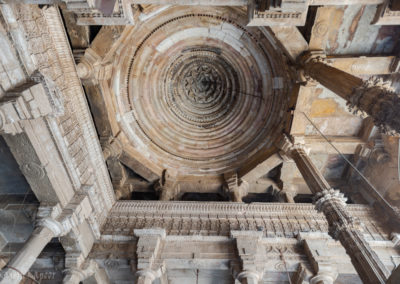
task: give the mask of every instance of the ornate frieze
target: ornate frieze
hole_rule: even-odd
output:
[[[115,235],[132,236],[134,229],[151,228],[164,228],[168,235],[182,235],[229,236],[231,230],[260,230],[266,237],[294,237],[299,232],[309,232],[313,231],[328,232],[328,225],[323,215],[317,212],[311,204],[289,204],[285,203],[265,204],[215,203],[211,202],[203,203],[185,202],[121,201],[116,203],[111,212],[103,229],[103,235]],[[373,210],[367,206],[359,205],[350,205],[346,208],[355,216],[364,221],[366,229],[365,234],[370,239],[388,239],[388,233],[373,220]]]

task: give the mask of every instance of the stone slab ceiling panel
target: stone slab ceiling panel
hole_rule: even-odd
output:
[[[250,163],[269,150],[282,131],[285,111],[292,81],[281,52],[265,29],[254,27],[246,27],[246,11],[242,8],[173,7],[162,11],[155,17],[149,18],[124,31],[126,36],[117,49],[111,49],[116,54],[111,85],[116,106],[113,112],[119,123],[126,143],[136,151],[135,158],[146,161],[147,166],[159,176],[164,168],[173,176],[190,176],[217,175],[237,169]]]

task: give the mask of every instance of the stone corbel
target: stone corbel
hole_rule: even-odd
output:
[[[123,149],[123,147],[122,143],[118,137],[117,135],[116,137],[100,138],[103,151],[104,160],[106,161],[111,158],[115,158],[118,159],[122,153]]]
[[[81,59],[80,62],[76,67],[78,75],[84,85],[93,85],[100,81],[107,80],[111,78],[112,68],[112,64],[107,64],[105,65],[101,63],[102,58],[91,48],[87,48],[84,55]]]
[[[35,71],[31,76],[28,81],[5,92],[4,96],[0,98],[0,134],[2,133],[14,135],[23,132],[23,125],[22,121],[31,120],[50,115],[57,116],[62,115],[64,111],[63,102],[58,89],[54,82],[44,76],[37,71]]]
[[[231,200],[234,202],[242,202],[242,198],[248,194],[249,186],[249,184],[245,181],[238,178],[238,176],[237,172],[230,172],[224,174],[224,177],[226,185],[226,191],[229,195]]]
[[[292,160],[292,154],[293,150],[298,149],[303,149],[308,156],[311,150],[305,146],[305,142],[303,138],[301,137],[294,137],[292,142],[292,138],[291,138],[285,134],[275,143],[277,148],[280,149],[279,154],[284,161],[288,161]]]
[[[159,199],[163,201],[177,200],[180,192],[180,185],[177,180],[176,177],[171,176],[167,171],[168,170],[164,170],[160,179],[155,185],[154,187],[155,191],[159,193]]]

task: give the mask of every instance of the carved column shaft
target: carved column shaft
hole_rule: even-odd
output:
[[[324,61],[324,55],[310,52],[303,60],[305,75],[310,77],[346,100],[350,106],[362,111],[371,116],[374,120],[375,124],[382,127],[387,130],[393,130],[400,133],[400,118],[397,114],[400,112],[400,100],[399,95],[394,92],[392,88],[385,86],[382,81],[376,80],[363,81],[362,79],[328,65]]]
[[[308,186],[313,194],[315,194],[324,190],[331,189],[329,184],[318,169],[315,166],[307,154],[304,149],[295,146],[291,152],[291,156],[295,162],[299,170]]]
[[[354,88],[360,87],[363,83],[363,80],[353,75],[338,69],[330,66],[323,62],[323,58],[310,58],[304,65],[304,70],[306,75],[317,81],[322,85],[346,100],[349,100]]]
[[[390,274],[388,270],[380,260],[378,256],[371,248],[366,240],[364,239],[360,222],[351,216],[346,209],[345,199],[341,196],[339,196],[338,191],[330,190],[331,191],[318,194],[316,204],[317,210],[322,211],[326,217],[329,225],[329,233],[336,239],[340,241],[349,256],[363,283],[385,283]]]
[[[37,227],[21,249],[12,259],[8,264],[4,271],[2,271],[3,275],[3,278],[0,278],[0,284],[15,284],[19,283],[35,261],[43,249],[55,235],[53,231],[46,227],[42,226]]]
[[[314,165],[309,157],[300,145],[292,145],[286,136],[281,143],[280,148],[288,154],[295,162],[304,179],[312,192],[316,195],[316,209],[323,212],[329,224],[329,231],[333,238],[339,240],[350,257],[355,268],[364,283],[385,283],[389,273],[386,268],[363,238],[360,225],[348,212],[346,208],[345,197],[337,190],[331,189],[329,184],[318,169]]]

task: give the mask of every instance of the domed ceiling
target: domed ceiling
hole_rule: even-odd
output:
[[[131,145],[155,168],[165,169],[174,175],[183,176],[217,175],[236,170],[254,161],[269,150],[283,129],[291,83],[286,62],[267,29],[252,27],[246,27],[247,17],[245,10],[238,8],[195,8],[175,7],[164,10],[156,16],[140,22],[129,30],[128,34],[115,51],[116,55],[111,83],[116,102],[115,111],[122,131]]]

